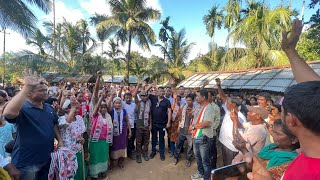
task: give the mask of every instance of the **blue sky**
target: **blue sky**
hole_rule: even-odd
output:
[[[207,52],[210,39],[206,32],[202,19],[204,15],[208,13],[209,9],[215,4],[219,4],[221,8],[222,8],[228,0],[219,0],[221,1],[213,0],[146,0],[148,5],[161,11],[161,20],[170,15],[170,24],[178,31],[184,27],[186,30],[186,35],[188,42],[192,42],[196,43],[189,57],[189,60],[195,58],[199,53],[203,54]],[[75,23],[78,20],[82,18],[88,20],[91,15],[96,12],[99,13],[110,14],[110,10],[105,0],[56,0],[56,11],[57,21],[62,21],[63,16],[68,21]],[[7,37],[9,41],[6,46],[7,51],[18,51],[24,49],[35,50],[31,47],[29,47],[25,44],[25,40],[15,32],[11,32]],[[227,31],[223,29],[217,31],[214,39],[217,44],[223,47],[226,43]],[[40,29],[44,30],[41,26],[42,22],[46,20],[52,20],[52,13],[45,14],[33,7],[33,9],[39,20],[38,25]],[[144,51],[140,49],[134,44],[132,49],[137,50],[147,57],[153,54],[161,56],[159,49],[156,47],[152,47],[150,52]],[[302,0],[292,0],[292,4],[294,8],[301,12]],[[305,20],[309,20],[310,16],[314,13],[319,6],[314,9],[308,9],[306,6],[305,13]],[[150,24],[157,35],[161,26],[159,21],[150,23]],[[280,5],[280,0],[264,0],[272,6]],[[94,27],[91,27],[90,30],[94,36],[96,36]],[[306,5],[310,3],[310,0],[306,0]],[[4,38],[0,37],[0,42],[2,42]],[[0,49],[2,49],[2,43],[0,43]],[[125,46],[122,50],[126,50]],[[243,6],[245,1],[243,0]]]

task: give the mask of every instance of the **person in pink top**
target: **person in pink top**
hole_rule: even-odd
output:
[[[102,177],[106,177],[108,168],[109,151],[109,147],[112,143],[113,137],[113,126],[112,119],[110,115],[107,111],[107,106],[105,102],[103,102],[105,96],[100,96],[98,103],[93,112],[93,120],[92,124],[90,144],[89,143],[90,149],[90,175],[92,180],[97,179],[101,175]]]

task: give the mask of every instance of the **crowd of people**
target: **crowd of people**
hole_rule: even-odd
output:
[[[190,167],[194,158],[197,165],[197,170],[190,179],[210,179],[212,170],[217,168],[218,148],[221,148],[222,160],[225,166],[246,160],[247,165],[240,167],[238,171],[231,169],[226,173],[214,177],[218,179],[237,179],[241,178],[258,179],[320,179],[320,140],[319,135],[320,113],[320,77],[300,57],[295,50],[302,28],[301,22],[294,19],[291,34],[284,32],[282,46],[290,61],[297,84],[287,89],[280,101],[274,100],[268,92],[262,92],[257,95],[244,95],[240,93],[226,94],[222,88],[220,79],[216,79],[217,89],[203,89],[210,81],[205,82],[202,87],[195,89],[187,89],[181,86],[176,89],[170,84],[164,87],[141,80],[134,86],[116,85],[108,83],[100,83],[103,72],[99,71],[96,75],[97,79],[93,87],[82,84],[78,85],[68,83],[48,84],[44,79],[29,71],[24,72],[23,86],[16,90],[11,84],[0,90],[0,167],[0,179],[42,180],[49,179],[73,179],[77,180],[106,178],[113,168],[124,169],[126,156],[140,164],[154,158],[158,152],[162,161],[166,158],[165,144],[167,144],[169,157],[175,166],[179,163],[182,153],[186,154],[185,166]],[[151,137],[151,151],[149,152],[150,135]]]

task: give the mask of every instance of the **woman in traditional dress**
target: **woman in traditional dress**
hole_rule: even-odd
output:
[[[181,110],[180,105],[181,107],[181,96],[178,96],[174,95],[174,102],[172,105],[172,111],[173,109],[171,125],[169,129],[170,145],[170,149],[171,153],[170,156],[171,158],[174,154],[175,150],[175,146],[178,141],[178,137],[179,133],[178,131],[180,118]]]
[[[100,96],[98,103],[95,107],[93,114],[93,120],[91,132],[91,138],[89,146],[90,156],[90,173],[91,179],[95,180],[100,176],[105,178],[107,175],[109,155],[109,145],[111,145],[113,141],[113,125],[112,120],[110,114],[106,111],[108,111],[107,106],[105,102],[103,102],[104,96]]]
[[[127,137],[131,137],[131,129],[129,125],[129,123],[128,116],[126,111],[122,106],[122,100],[120,97],[116,97],[114,98],[113,99],[113,108],[111,111],[111,115],[113,122],[113,131],[114,129],[113,136],[113,144],[111,148],[111,159],[113,162],[117,162],[119,167],[122,169],[124,168],[124,160],[127,155],[126,152],[127,152],[126,147],[127,149]],[[129,132],[129,135],[127,136],[127,132]]]
[[[80,115],[76,115],[78,114],[79,106],[80,108],[79,104],[74,97],[71,97],[70,100],[66,100],[64,103],[62,108],[65,110],[65,115],[61,116],[58,121],[59,123],[59,129],[64,146],[69,149],[75,154],[77,158],[78,168],[76,174],[74,178],[76,180],[82,180],[87,177],[87,170],[83,157],[84,156],[83,147],[82,147],[84,143],[83,134],[85,131],[85,127],[83,119]]]

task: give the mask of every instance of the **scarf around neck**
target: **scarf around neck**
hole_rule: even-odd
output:
[[[266,146],[263,148],[261,150],[258,154],[258,157],[267,160],[269,160],[267,165],[266,168],[268,169],[277,166],[293,161],[298,155],[298,154],[295,150],[290,152],[282,151],[275,151],[275,149],[279,147],[274,144],[269,144],[271,145]]]
[[[149,100],[146,102],[140,101],[140,109],[138,117],[139,120],[143,119],[144,121],[144,126],[149,126],[149,116],[151,104],[151,101]]]
[[[123,121],[124,115],[124,111],[122,108],[121,111],[119,114],[118,113],[114,107],[113,112],[113,122],[114,132],[114,136],[118,136],[122,134]],[[119,121],[119,115],[120,113],[120,124]]]
[[[106,141],[111,144],[112,144],[113,136],[113,126],[112,119],[109,113],[106,113],[105,116],[107,118],[103,118],[102,114],[100,112],[95,118],[95,124],[92,129],[93,133],[92,140],[92,142],[97,142],[99,140],[102,130],[103,126],[106,125],[107,125],[107,134]]]

